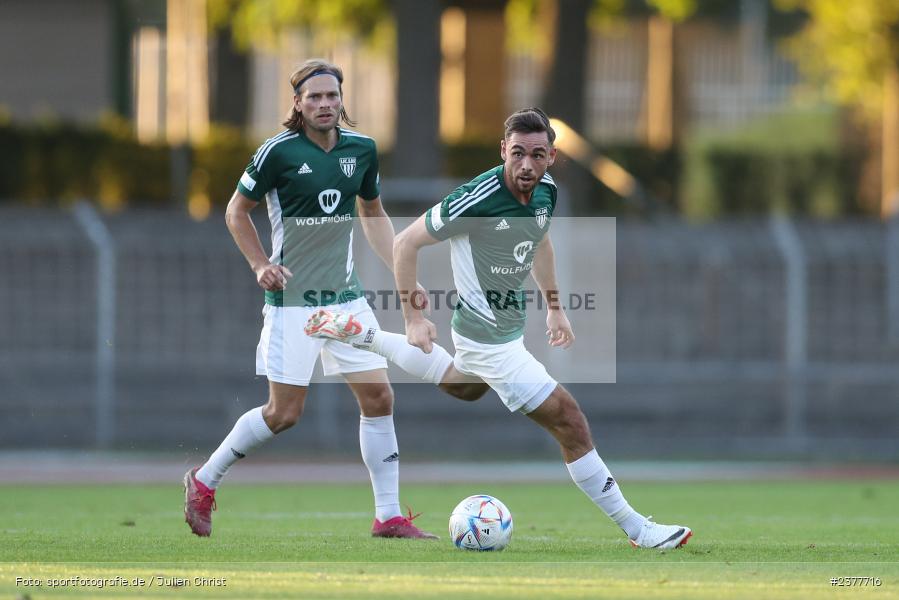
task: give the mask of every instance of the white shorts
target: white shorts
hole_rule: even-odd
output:
[[[256,353],[256,374],[265,376],[271,381],[300,386],[308,386],[317,360],[321,354],[323,371],[326,376],[388,368],[386,360],[377,354],[355,348],[339,341],[309,337],[303,332],[308,318],[321,307],[279,307],[266,304],[263,309],[264,323]],[[350,312],[366,327],[379,328],[377,320],[364,298],[360,298],[352,301],[331,307]]]
[[[452,337],[455,346],[454,367],[461,373],[478,377],[495,390],[508,409],[512,412],[518,411],[527,414],[538,408],[559,384],[547,372],[544,366],[525,348],[522,337],[504,344],[484,344],[465,338],[453,330]]]

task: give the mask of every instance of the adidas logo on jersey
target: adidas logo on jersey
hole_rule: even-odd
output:
[[[309,167],[307,163],[303,163],[303,165],[299,168],[298,173],[299,174],[305,174],[312,173],[312,171],[310,167]]]
[[[510,227],[505,219],[502,219],[497,225],[495,228],[496,231],[505,230],[511,229],[510,228]]]

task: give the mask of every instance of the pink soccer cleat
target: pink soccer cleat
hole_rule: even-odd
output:
[[[413,516],[411,510],[409,510],[408,516],[397,516],[382,522],[376,518],[373,523],[372,530],[372,537],[393,538],[424,539],[440,539],[435,535],[420,529],[411,522],[422,513],[419,513]]]
[[[203,538],[211,535],[211,511],[216,510],[215,491],[196,479],[197,466],[185,473],[184,479],[185,499],[184,510],[185,520],[189,525],[193,533]]]

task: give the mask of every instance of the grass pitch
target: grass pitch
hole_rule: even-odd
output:
[[[424,598],[472,597],[485,598],[815,598],[852,593],[899,599],[899,481],[788,482],[758,481],[742,483],[624,483],[624,491],[633,506],[662,522],[687,524],[696,532],[685,549],[663,552],[632,549],[621,532],[571,484],[402,485],[403,500],[424,513],[415,523],[442,536],[441,541],[372,539],[368,534],[371,522],[371,493],[368,485],[224,485],[219,493],[212,538],[195,538],[183,521],[181,485],[0,486],[0,597],[44,598],[62,595],[98,598],[149,596],[173,597]],[[498,553],[467,553],[453,548],[446,531],[449,513],[459,500],[475,492],[497,495],[513,512],[514,534],[508,550]],[[853,589],[831,585],[831,578],[877,577],[881,585],[850,580]]]

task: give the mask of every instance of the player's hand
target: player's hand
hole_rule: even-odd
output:
[[[406,337],[409,344],[419,348],[428,355],[432,350],[432,342],[437,340],[436,327],[432,322],[427,319],[422,317],[413,321],[407,321],[406,326]]]
[[[268,263],[254,270],[257,280],[258,285],[265,290],[270,291],[279,291],[284,289],[288,279],[293,276],[292,272],[285,266]]]
[[[546,333],[549,338],[548,342],[550,346],[563,348],[564,349],[570,347],[575,339],[571,325],[563,309],[549,310],[546,321],[547,329]]]
[[[415,308],[422,311],[426,315],[431,315],[431,308],[427,289],[418,282],[416,282],[416,289],[414,303]]]

